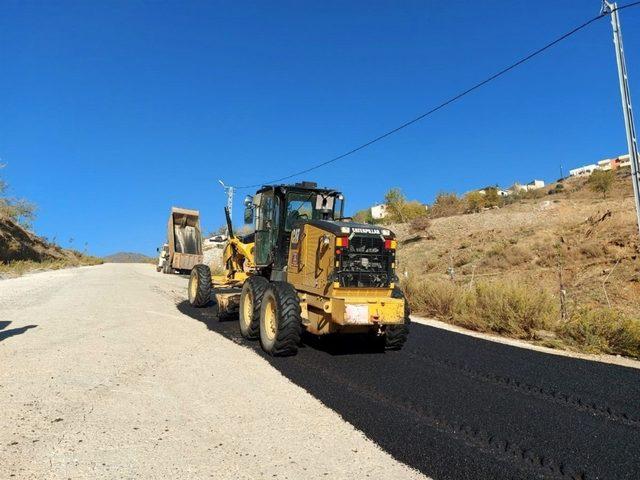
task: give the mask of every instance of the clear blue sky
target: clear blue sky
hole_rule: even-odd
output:
[[[527,1],[322,1],[314,2],[141,2],[137,1],[83,2],[4,1],[0,18],[0,112],[0,155],[14,195],[28,198],[40,205],[35,230],[66,245],[69,238],[98,255],[125,250],[152,254],[164,238],[166,218],[171,205],[201,209],[205,230],[222,225],[225,198],[217,179],[237,184],[258,183],[334,156],[418,114],[598,13],[598,0],[553,2]],[[345,191],[349,212],[381,200],[388,187],[400,186],[409,198],[430,202],[438,191],[464,191],[489,184],[509,185],[537,178],[555,180],[562,164],[565,169],[625,152],[626,148],[610,24],[604,19],[515,71],[418,124],[358,154],[305,177]],[[632,92],[640,110],[640,7],[621,12]],[[243,192],[237,196],[235,218],[240,223]]]

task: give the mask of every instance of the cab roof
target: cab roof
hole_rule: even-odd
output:
[[[315,191],[325,193],[339,193],[337,190],[324,187],[318,187],[317,182],[304,181],[291,184],[286,184],[264,185],[255,193],[260,193],[273,190],[278,190],[283,191],[287,190],[302,191]]]

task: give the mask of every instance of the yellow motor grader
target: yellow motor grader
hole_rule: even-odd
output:
[[[408,304],[396,283],[395,267],[397,242],[393,233],[387,229],[344,220],[344,196],[335,190],[320,188],[313,181],[288,185],[267,185],[245,199],[245,223],[255,225],[255,233],[244,237],[235,235],[226,209],[229,240],[223,252],[225,275],[212,276],[208,265],[196,265],[191,272],[188,290],[189,303],[197,308],[207,306],[215,293],[220,315],[238,309],[241,335],[249,339],[260,339],[263,350],[274,356],[296,355],[303,329],[314,335],[366,333],[384,349],[401,349],[407,338],[410,324]]]

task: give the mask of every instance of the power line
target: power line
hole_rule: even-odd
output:
[[[265,184],[270,184],[280,182],[312,171],[342,159],[368,147],[416,123],[478,89],[484,86],[537,56],[580,31],[595,22],[611,13],[603,11],[598,15],[585,22],[503,69],[443,102],[424,113],[348,151],[330,159],[307,168],[279,178],[256,184],[240,186],[234,187],[237,189],[243,189],[259,187]],[[640,1],[636,1],[619,7],[615,10],[621,10],[640,5]]]

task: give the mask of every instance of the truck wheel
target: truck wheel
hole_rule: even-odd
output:
[[[258,338],[260,329],[260,313],[263,296],[269,285],[269,281],[264,277],[257,275],[252,275],[244,283],[240,299],[239,312],[239,324],[241,333],[244,338],[250,339],[254,339]]]
[[[157,272],[161,272],[162,268],[161,266],[156,266],[156,270]]]
[[[189,303],[193,306],[198,307],[202,307],[206,305],[210,302],[212,289],[211,274],[209,267],[206,265],[200,264],[193,267],[190,276],[188,290]]]
[[[171,270],[171,266],[169,262],[168,261],[164,261],[166,262],[163,264],[162,270],[164,274],[168,274],[172,273]]]
[[[390,350],[400,350],[406,341],[409,333],[410,319],[410,307],[402,291],[398,287],[394,287],[392,294],[392,298],[402,298],[404,301],[404,324],[390,325],[386,327],[385,336],[385,349]]]
[[[301,310],[297,291],[287,282],[271,282],[266,290],[262,299],[260,318],[260,339],[263,350],[273,356],[288,356],[297,354],[302,329],[301,318]]]

